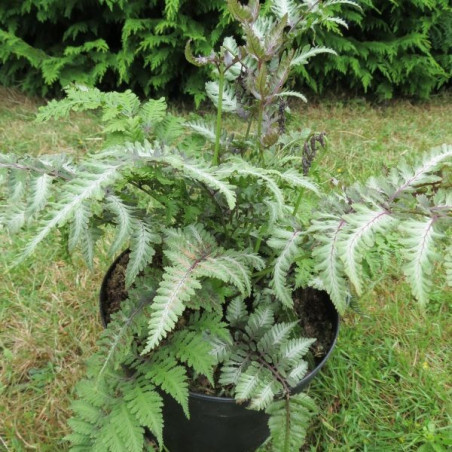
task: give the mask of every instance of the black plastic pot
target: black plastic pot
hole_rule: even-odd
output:
[[[164,419],[164,443],[170,452],[251,452],[256,450],[265,440],[269,435],[267,423],[268,417],[265,413],[247,409],[243,406],[236,403],[234,398],[216,397],[203,394],[190,392],[189,397],[189,405],[190,419],[186,418],[179,404],[163,393],[164,403],[163,413]],[[332,303],[328,297],[327,311],[334,328],[334,339],[328,352],[310,373],[306,375],[294,389],[293,393],[298,393],[308,386],[311,381],[319,372],[329,358],[335,346],[339,330],[339,317]],[[106,285],[117,263],[126,252],[125,250],[113,263],[107,272],[102,283],[100,294],[100,312],[102,322],[105,328],[107,323],[105,309],[108,304]]]

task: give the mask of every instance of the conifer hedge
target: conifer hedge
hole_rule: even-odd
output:
[[[71,80],[108,89],[131,89],[142,95],[190,93],[198,101],[202,100],[205,73],[185,62],[184,47],[187,40],[191,38],[195,52],[207,54],[225,36],[235,32],[225,7],[226,0],[22,0],[5,0],[0,3],[0,83],[6,85],[19,85],[24,91],[43,95],[56,93]],[[442,86],[450,83],[452,71],[452,10],[448,0],[359,0],[362,10],[352,7],[345,8],[339,13],[350,26],[341,33],[338,24],[332,22],[330,27],[307,38],[319,45],[326,44],[340,53],[338,57],[329,55],[317,57],[308,68],[300,69],[298,82],[318,92],[333,89],[340,91],[367,92],[385,100],[397,94],[425,97]]]

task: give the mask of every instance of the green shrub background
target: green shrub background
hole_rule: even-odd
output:
[[[173,96],[183,93],[194,96],[197,103],[203,99],[203,87],[207,74],[198,68],[191,67],[185,60],[183,49],[187,40],[192,39],[196,52],[206,54],[225,36],[234,33],[234,25],[225,11],[225,0],[27,0],[21,1],[5,0],[0,3],[0,83],[4,85],[19,85],[25,92],[43,95],[55,95],[70,82],[75,81],[108,89],[131,89],[138,94],[151,95],[162,94]],[[350,26],[339,35],[336,24],[302,39],[326,45],[336,50],[340,56],[319,56],[299,72],[297,83],[320,93],[330,90],[355,94],[368,93],[380,99],[388,99],[396,95],[427,97],[442,86],[449,84],[452,72],[452,10],[448,0],[359,0],[362,12],[352,6],[343,7],[340,14]]]

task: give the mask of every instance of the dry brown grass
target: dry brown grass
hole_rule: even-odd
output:
[[[0,347],[3,352],[0,368],[0,381],[1,405],[0,430],[13,450],[61,450],[60,443],[67,430],[68,407],[74,385],[83,373],[83,362],[95,346],[95,339],[100,329],[97,308],[97,295],[102,272],[91,273],[78,262],[73,267],[55,252],[55,244],[44,253],[39,253],[31,264],[7,270],[7,260],[18,248],[2,235],[3,242],[0,248],[3,257],[1,265],[5,272],[1,278],[0,300],[1,314]]]
[[[61,440],[66,433],[70,398],[75,383],[83,373],[83,362],[95,346],[95,339],[100,328],[97,317],[97,296],[101,272],[91,273],[78,260],[72,267],[57,250],[57,243],[51,243],[40,251],[33,259],[13,269],[9,265],[27,238],[23,235],[12,239],[0,231],[0,439],[0,449],[7,448],[13,451],[30,450],[49,451],[62,450]],[[42,100],[29,98],[13,90],[0,87],[0,151],[28,152],[37,155],[63,151],[77,156],[98,143],[98,123],[91,117],[84,115],[73,115],[70,119],[47,124],[34,123],[34,118],[39,106],[43,104]]]

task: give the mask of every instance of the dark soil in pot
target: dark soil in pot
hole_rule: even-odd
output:
[[[214,388],[203,379],[198,379],[193,381],[190,387],[189,407],[191,418],[187,420],[180,406],[170,397],[163,394],[165,404],[163,412],[165,425],[164,432],[164,441],[170,452],[252,452],[268,437],[267,416],[264,412],[255,412],[237,404],[234,399],[227,397],[219,397],[220,388]],[[334,347],[338,333],[339,323],[338,315],[326,293],[313,289],[294,291],[294,301],[305,336],[318,338],[311,348],[311,372],[307,374],[294,390],[295,393],[301,392],[310,382],[320,370],[329,357]],[[124,280],[128,259],[128,251],[124,251],[116,260],[105,275],[100,294],[100,307],[102,322],[105,326],[109,322],[111,314],[119,309],[121,303],[127,296]]]
[[[330,349],[335,338],[337,325],[336,315],[328,296],[325,292],[310,288],[305,289],[300,289],[294,292],[294,305],[299,317],[301,326],[304,332],[305,337],[313,337],[317,339],[315,343],[310,347],[314,358],[315,365],[320,363]],[[121,302],[127,298],[128,294],[125,285],[125,273],[129,259],[127,250],[121,254],[110,268],[105,277],[101,292],[101,313],[104,326],[109,323],[111,314],[119,310]]]

